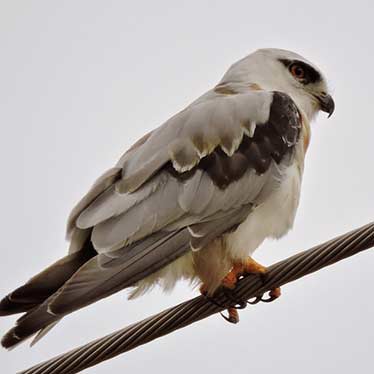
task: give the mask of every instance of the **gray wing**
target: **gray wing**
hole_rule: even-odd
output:
[[[73,211],[68,222],[68,235],[72,240],[71,252],[79,251],[81,244],[89,238],[98,254],[85,263],[60,289],[39,306],[21,318],[16,327],[7,334],[9,342],[14,337],[19,341],[55,322],[63,316],[71,312],[135,283],[162,268],[190,250],[201,250],[205,244],[241,223],[249,214],[253,206],[262,202],[279,183],[282,177],[282,166],[292,161],[295,146],[300,136],[301,119],[295,104],[288,96],[282,93],[260,91],[246,92],[229,95],[219,94],[207,96],[204,100],[198,101],[143,138],[125,154],[116,166],[101,177]]]
[[[240,190],[240,186],[232,183],[242,179],[246,184],[250,178],[247,201],[254,201],[259,184],[265,184],[266,173],[270,168],[272,158],[278,163],[298,139],[300,122],[297,109],[288,96],[261,91],[234,95],[218,95],[214,98],[194,105],[181,112],[152,133],[137,147],[124,155],[113,172],[117,177],[114,183],[90,203],[86,204],[92,198],[86,198],[79,208],[83,207],[79,213],[75,210],[70,220],[69,227],[70,233],[76,228],[83,230],[93,228],[92,239],[95,247],[100,253],[112,250],[145,237],[151,233],[159,230],[170,224],[197,215],[196,219],[198,223],[203,216],[208,216],[222,210],[227,210],[236,194],[235,187]],[[246,172],[252,173],[249,178],[242,178]],[[263,135],[261,140],[255,139],[256,134]],[[271,119],[274,123],[269,122],[271,109],[274,112]],[[119,168],[122,176],[115,174]]]

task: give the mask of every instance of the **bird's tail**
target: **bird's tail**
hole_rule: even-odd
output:
[[[33,309],[38,309],[39,306],[52,295],[84,264],[97,254],[89,240],[84,247],[79,251],[68,255],[62,258],[32,278],[25,284],[4,297],[0,302],[0,316],[6,316],[26,312],[26,315],[32,313]],[[11,347],[13,344],[11,337],[7,334],[2,339],[1,344],[7,348]]]
[[[17,320],[16,325],[5,334],[1,341],[2,346],[9,349],[14,347],[35,334],[37,340],[42,336],[62,318],[68,314],[123,289],[134,285],[142,279],[166,266],[189,250],[190,235],[187,228],[173,232],[159,232],[107,255],[96,253],[92,256],[85,254],[84,258],[79,257],[78,252],[75,259],[69,255],[32,279],[21,292],[17,290],[6,298],[2,303],[1,316],[21,311],[29,310]]]

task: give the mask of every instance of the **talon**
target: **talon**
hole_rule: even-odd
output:
[[[239,321],[239,315],[236,308],[229,308],[227,309],[228,313],[228,316],[226,316],[222,313],[220,313],[223,318],[230,323],[235,324],[237,324]]]
[[[269,291],[269,296],[268,298],[264,298],[264,295],[258,296],[252,301],[247,301],[248,304],[254,305],[260,302],[261,301],[267,303],[271,302],[275,300],[281,296],[281,291],[280,287],[277,287]]]
[[[247,305],[248,304],[244,301],[241,302],[236,305],[235,304],[235,309],[245,309]]]
[[[280,287],[277,287],[273,289],[268,293],[269,297],[265,299],[262,297],[261,296],[261,301],[267,303],[271,302],[275,300],[281,296],[281,291]]]
[[[239,279],[246,274],[258,274],[265,278],[267,270],[264,266],[258,263],[250,257],[242,262],[234,262],[232,269],[223,279],[221,283],[222,288],[225,295],[229,301],[233,302],[233,305],[228,308],[228,317],[221,313],[221,316],[227,321],[235,324],[239,322],[239,316],[238,309],[244,309],[247,304],[255,305],[261,301],[267,303],[273,301],[278,298],[281,294],[280,288],[278,287],[271,290],[268,298],[264,298],[264,295],[258,296],[251,300],[246,301],[240,300],[235,295],[234,290]],[[200,288],[201,294],[218,307],[224,308],[225,306],[220,303],[213,297],[208,296],[207,289],[204,284]]]
[[[243,261],[234,262],[231,270],[222,280],[221,286],[223,287],[225,296],[235,304],[228,309],[229,316],[227,317],[221,313],[222,317],[227,321],[233,323],[239,323],[239,314],[237,309],[243,309],[249,304],[256,304],[261,301],[262,296],[258,297],[253,301],[247,301],[239,300],[233,296],[233,291],[239,279],[243,276],[247,274],[256,274],[265,275],[267,270],[265,266],[263,266],[257,262],[251,257],[249,257]],[[231,290],[230,293],[226,291]]]
[[[257,296],[253,301],[248,300],[247,303],[251,305],[255,305],[261,301],[262,301],[262,295],[261,297]]]
[[[222,279],[221,286],[223,287],[224,293],[227,298],[235,304],[228,309],[229,316],[227,317],[221,313],[224,319],[232,323],[239,323],[239,315],[237,309],[244,309],[247,304],[256,304],[261,300],[262,296],[257,298],[253,301],[248,301],[238,300],[233,292],[239,279],[243,276],[247,274],[258,274],[262,276],[266,274],[267,270],[264,266],[258,263],[250,257],[249,257],[243,261],[234,262],[231,271]],[[230,292],[226,291],[230,290]]]
[[[275,287],[277,288],[272,289],[269,294],[272,297],[279,298],[281,295],[281,288],[279,287]]]

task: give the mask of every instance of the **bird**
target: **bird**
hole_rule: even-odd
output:
[[[231,65],[219,83],[160,126],[145,135],[127,150],[115,165],[98,178],[91,188],[72,210],[67,225],[68,253],[2,299],[0,303],[0,316],[23,313],[1,340],[1,345],[9,350],[32,336],[35,343],[64,317],[73,312],[124,289],[129,289],[129,299],[141,296],[157,284],[165,290],[171,290],[178,280],[184,279],[199,284],[201,293],[213,301],[217,289],[234,290],[239,278],[246,274],[266,274],[266,267],[253,260],[253,254],[267,238],[280,239],[292,228],[299,203],[305,157],[311,137],[311,123],[321,110],[331,116],[335,108],[335,103],[329,91],[326,78],[317,66],[292,51],[271,48],[257,50]],[[237,308],[228,308],[228,321],[235,323],[239,321]],[[280,288],[274,288],[269,295],[270,301],[280,296]]]

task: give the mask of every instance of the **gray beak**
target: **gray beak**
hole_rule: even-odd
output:
[[[323,93],[323,94],[314,96],[318,99],[320,106],[320,110],[321,110],[328,113],[328,119],[333,113],[335,108],[335,104],[333,99],[330,95]]]

